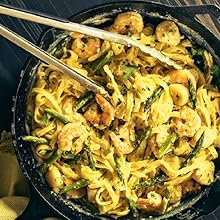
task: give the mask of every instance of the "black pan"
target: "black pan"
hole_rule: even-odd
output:
[[[25,142],[20,139],[21,136],[27,135],[26,112],[26,105],[28,93],[33,84],[35,76],[36,67],[40,62],[35,58],[31,58],[27,63],[22,71],[20,82],[18,86],[14,108],[12,129],[14,146],[20,166],[31,187],[31,193],[29,205],[24,212],[18,219],[27,219],[36,220],[51,216],[58,216],[67,219],[84,219],[88,220],[93,219],[113,219],[107,216],[94,215],[86,205],[66,200],[63,196],[59,196],[51,192],[51,190],[44,179],[39,174],[37,164],[32,152],[30,143]],[[151,23],[157,23],[164,19],[169,19],[175,21],[179,26],[181,31],[200,46],[207,49],[213,56],[217,64],[220,65],[220,48],[219,50],[220,40],[197,20],[195,18],[196,14],[206,13],[214,15],[218,19],[220,15],[220,9],[212,5],[208,6],[171,7],[149,2],[135,1],[127,1],[107,4],[98,6],[84,11],[70,18],[73,22],[85,22],[91,25],[101,27],[108,26],[118,13],[130,10],[136,10],[144,16],[145,20]],[[204,188],[199,194],[184,199],[178,207],[167,213],[161,216],[150,217],[146,215],[141,215],[142,219],[195,219],[201,216],[209,213],[216,209],[220,204],[220,181],[218,177],[220,173],[220,163],[216,160],[216,181],[209,187]],[[51,50],[62,43],[62,38],[65,38],[65,34],[62,30],[49,29],[42,37],[40,41],[40,46],[46,50]],[[101,14],[101,18],[108,18],[106,22],[97,24],[91,23],[93,20],[87,20],[96,16]],[[131,215],[121,219],[134,219]]]

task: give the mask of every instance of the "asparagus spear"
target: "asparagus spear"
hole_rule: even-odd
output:
[[[23,136],[22,139],[22,140],[36,143],[40,144],[47,143],[48,143],[47,139],[41,137],[37,137],[28,135],[27,136]]]
[[[83,97],[79,98],[75,106],[75,111],[77,111],[81,109],[87,102],[94,98],[94,93],[90,92],[89,92]]]
[[[138,67],[136,66],[125,65],[123,69],[124,74],[123,78],[126,80],[128,80],[134,72],[138,70]]]
[[[133,199],[127,198],[130,210],[131,210],[133,217],[137,217],[138,215],[138,211],[136,207],[135,203]]]
[[[119,157],[115,155],[114,158],[116,169],[119,179],[122,181],[124,180],[122,170],[121,172],[121,167],[120,158]]]
[[[204,131],[198,140],[195,146],[192,151],[188,156],[187,160],[186,160],[182,163],[180,168],[181,168],[185,167],[190,160],[192,160],[193,157],[195,157],[195,155],[199,152],[202,147],[204,140],[205,133]]]
[[[136,190],[149,187],[160,183],[164,182],[167,176],[164,174],[160,176],[158,176],[150,180],[145,181],[137,184],[132,187],[133,190]]]
[[[71,166],[71,165],[75,165],[78,161],[83,160],[83,158],[84,158],[82,154],[78,153],[80,154],[74,155],[76,156],[72,159],[68,159],[64,162],[66,163]]]
[[[189,92],[189,99],[191,103],[193,109],[197,108],[196,107],[196,91],[191,81],[192,80],[188,80]]]
[[[163,90],[163,86],[162,88],[161,86],[157,88],[153,93],[147,100],[144,107],[144,111],[145,111],[150,108],[153,103],[159,99],[164,89]]]
[[[52,116],[58,119],[64,123],[69,123],[70,121],[67,117],[56,111],[52,109],[47,108],[47,109],[44,110],[47,112]]]
[[[151,133],[152,130],[150,126],[148,126],[148,127],[144,129],[140,129],[136,131],[136,147],[139,147],[143,141],[149,137]]]
[[[52,164],[60,158],[61,158],[62,154],[63,151],[59,149],[57,149],[57,150],[53,152],[49,158],[40,166],[40,170],[41,174],[47,173],[46,172],[47,170],[51,164]]]
[[[71,184],[67,185],[60,190],[59,193],[59,194],[63,194],[69,191],[73,190],[77,190],[84,187],[88,185],[88,181],[84,179],[80,179],[82,180],[79,180]]]
[[[93,202],[89,202],[88,199],[82,198],[80,198],[78,199],[81,205],[85,207],[86,207],[94,213],[92,214],[98,214],[99,212],[98,208],[97,208]]]
[[[90,147],[87,145],[85,145],[85,150],[87,154],[89,162],[89,166],[94,172],[96,169],[94,161]]]
[[[95,61],[91,64],[91,71],[94,73],[100,69],[109,62],[111,57],[112,57],[113,53],[112,49],[111,51],[110,49],[106,55],[101,57]]]
[[[160,158],[164,156],[170,148],[172,145],[173,147],[174,142],[176,141],[178,137],[176,133],[175,132],[171,134],[161,146],[159,150],[156,155],[159,159]]]

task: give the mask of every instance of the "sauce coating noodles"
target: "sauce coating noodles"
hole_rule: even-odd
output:
[[[23,139],[34,141],[33,152],[40,165],[40,169],[53,191],[63,195],[70,199],[78,199],[84,197],[96,207],[101,214],[107,214],[118,217],[127,215],[130,211],[136,216],[139,211],[163,213],[180,204],[181,200],[187,193],[200,191],[202,185],[210,185],[214,180],[214,174],[215,168],[213,160],[219,157],[216,148],[220,145],[219,125],[220,119],[219,114],[220,94],[215,86],[211,84],[212,77],[211,70],[213,63],[211,54],[200,48],[196,48],[186,37],[181,34],[177,25],[171,21],[164,21],[156,26],[144,23],[141,15],[135,12],[126,12],[119,15],[108,30],[129,36],[144,44],[155,48],[182,66],[184,70],[175,70],[161,63],[156,59],[144,53],[133,47],[128,48],[122,45],[102,40],[76,33],[70,33],[71,40],[61,48],[60,60],[83,75],[92,79],[105,87],[109,92],[112,100],[108,100],[99,94],[94,94],[88,91],[79,83],[50,66],[42,63],[38,69],[35,83],[30,93],[30,102],[27,110],[32,119],[31,135]],[[205,72],[196,66],[195,54],[197,50],[202,50],[205,67]]]

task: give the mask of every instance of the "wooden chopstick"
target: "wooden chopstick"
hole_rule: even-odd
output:
[[[127,36],[109,32],[104,30],[72,22],[65,19],[54,17],[44,14],[27,10],[20,9],[15,7],[3,5],[5,6],[0,6],[0,14],[2,14],[38,23],[46,25],[60,29],[77,32],[95,37],[105,40],[111,41],[128,46],[133,46],[138,48],[142,51],[148,54],[162,62],[170,66],[172,66],[176,69],[182,69],[182,67],[168,57],[164,55],[159,51],[154,48],[149,47]]]
[[[103,95],[108,98],[108,94],[106,90],[95,82],[85,77],[72,69],[65,64],[60,61],[56,58],[40,48],[9,29],[0,24],[0,35],[4,37],[15,44],[38,58],[43,61],[51,65],[52,65],[65,74],[66,74],[71,77],[77,81],[82,85],[83,85],[89,90],[95,92],[93,93],[98,93]]]

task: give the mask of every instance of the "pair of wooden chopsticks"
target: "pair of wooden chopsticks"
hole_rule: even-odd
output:
[[[172,60],[165,56],[159,51],[153,48],[146,46],[131,38],[130,37],[106,31],[96,28],[76,23],[71,22],[65,19],[54,17],[44,14],[27,10],[21,9],[14,7],[6,5],[0,4],[0,14],[2,14],[34,22],[64,30],[82,33],[88,35],[99,38],[105,40],[111,41],[128,46],[128,47],[133,46],[138,48],[142,51],[156,58],[160,61],[170,66],[172,66],[176,69],[181,69],[182,67],[177,64]],[[1,35],[18,46],[45,62],[52,65],[64,73],[77,80],[80,84],[85,85],[87,89],[92,91],[103,95],[107,95],[107,91],[102,87],[95,82],[83,76],[67,66],[54,57],[48,53],[22,37],[0,24],[0,35]]]

